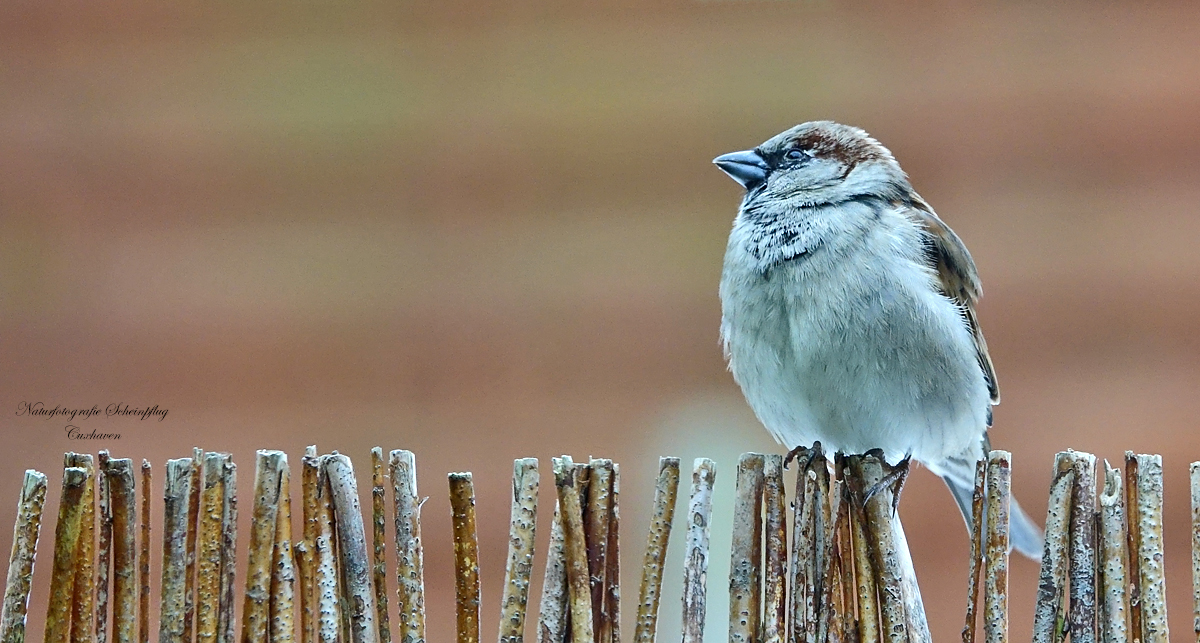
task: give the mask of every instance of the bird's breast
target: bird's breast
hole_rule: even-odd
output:
[[[790,447],[821,440],[828,448],[855,454],[882,447],[890,456],[916,455],[920,459],[932,459],[942,452],[956,452],[981,435],[986,423],[987,393],[969,335],[955,306],[931,287],[928,270],[903,258],[869,251],[842,257],[815,257],[810,261],[759,272],[731,246],[722,280],[722,333],[733,374],[757,416],[776,438]]]

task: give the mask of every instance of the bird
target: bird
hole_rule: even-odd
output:
[[[858,454],[876,450],[906,473],[911,458],[945,480],[970,529],[976,463],[990,450],[988,433],[1000,396],[995,371],[975,310],[982,291],[975,263],[962,240],[915,190],[891,152],[862,129],[830,121],[811,121],[792,127],[750,150],[720,155],[713,162],[745,189],[729,236],[719,288],[722,312],[720,334],[728,367],[755,415],[778,442],[793,450],[819,441],[826,451]],[[1041,531],[1014,501],[1010,513],[1010,544],[1018,552],[1038,560],[1042,545]]]

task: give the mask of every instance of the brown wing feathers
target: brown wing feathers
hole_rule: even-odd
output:
[[[916,197],[910,210],[930,236],[929,259],[938,274],[943,292],[960,304],[974,339],[978,360],[986,378],[992,403],[997,404],[1000,398],[993,364],[975,312],[975,305],[982,292],[975,265],[963,242],[932,210],[920,197]]]

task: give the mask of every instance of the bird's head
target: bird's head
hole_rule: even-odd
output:
[[[746,189],[746,206],[769,207],[774,203],[797,207],[830,205],[865,196],[879,197],[887,199],[902,197],[910,188],[907,178],[888,149],[859,128],[828,121],[813,121],[796,126],[773,137],[752,150],[731,153],[717,157],[713,162]]]

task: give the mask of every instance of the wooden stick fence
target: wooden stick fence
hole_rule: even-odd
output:
[[[819,445],[797,451],[790,520],[783,457],[744,453],[735,472],[728,639],[746,643],[918,643],[931,640],[908,550],[893,504],[896,474],[879,453],[827,458]],[[300,462],[300,532],[292,533],[291,476],[286,453],[257,452],[240,639],[246,643],[326,643],[423,643],[426,637],[421,507],[412,452],[392,450],[385,468],[382,448],[371,450],[371,548],[351,460],[340,453],[320,455],[310,446]],[[1161,456],[1127,453],[1124,468],[1105,467],[1098,482],[1094,455],[1069,451],[1055,457],[1032,641],[1162,642],[1168,641],[1164,582]],[[128,643],[148,641],[151,466],[142,461],[139,515],[133,460],[67,453],[53,551],[44,643]],[[192,457],[170,460],[164,469],[159,640],[164,643],[233,643],[237,520],[236,468],[229,455],[195,450]],[[537,643],[620,643],[619,466],[595,457],[584,465],[564,456],[551,462],[557,498],[535,632]],[[1008,642],[1008,582],[1010,453],[994,450],[977,465],[964,643],[974,643],[979,619],[985,643]],[[529,457],[514,462],[509,543],[498,631],[499,643],[524,642],[538,518],[539,462]],[[716,464],[704,458],[695,460],[687,512],[683,583],[683,643],[702,642],[706,621],[709,538]],[[18,505],[13,547],[0,620],[0,643],[24,643],[28,598],[46,493],[47,476],[27,470]],[[680,474],[678,458],[660,459],[633,629],[635,643],[653,643],[658,635],[658,614]],[[471,473],[448,475],[454,531],[458,642],[477,643],[481,636],[478,544]],[[1200,461],[1190,467],[1195,630],[1200,638]],[[394,629],[388,619],[385,552],[389,521],[396,550],[398,618]],[[392,521],[385,515],[391,486]]]

